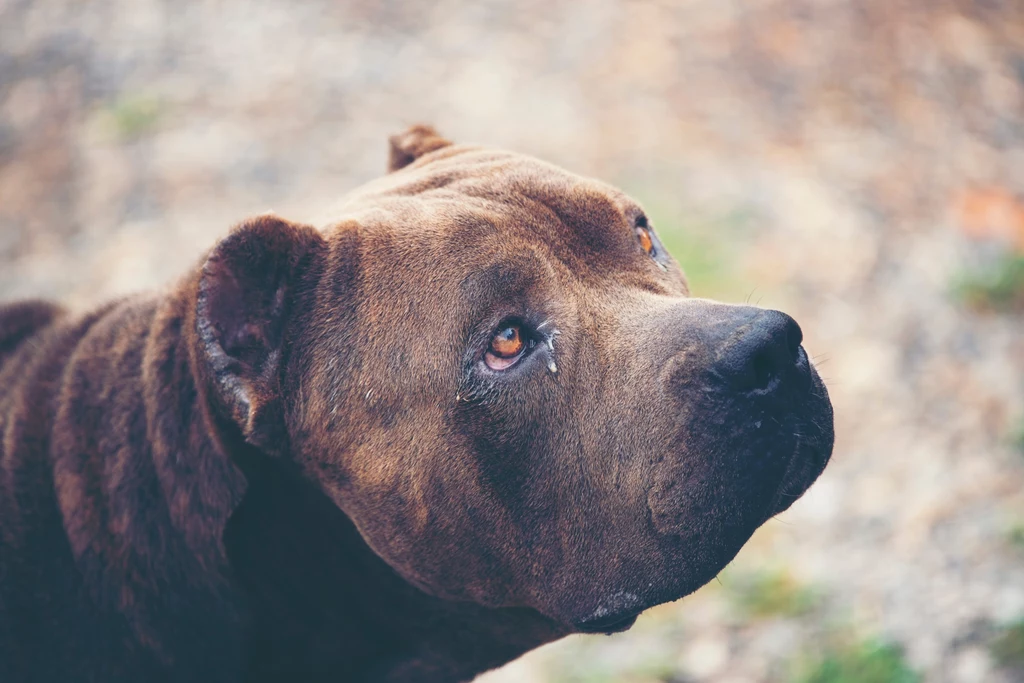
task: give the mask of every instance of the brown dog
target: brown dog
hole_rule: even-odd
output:
[[[239,225],[170,293],[125,299],[79,317],[38,301],[0,307],[0,679],[4,681],[462,681],[570,632],[612,632],[628,628],[643,609],[687,595],[719,572],[760,524],[792,503],[822,471],[832,451],[832,416],[827,394],[801,346],[801,329],[783,313],[689,298],[686,281],[637,204],[618,190],[521,155],[453,144],[421,126],[392,139],[391,174],[350,196],[335,223],[321,232],[267,214]]]

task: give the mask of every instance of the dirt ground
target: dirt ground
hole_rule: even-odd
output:
[[[240,218],[270,209],[295,220],[313,220],[348,189],[382,173],[387,135],[415,122],[431,122],[453,139],[511,147],[622,185],[642,200],[699,294],[782,308],[797,317],[831,392],[838,420],[834,462],[805,498],[759,533],[715,583],[678,603],[654,609],[625,635],[570,638],[532,654],[484,680],[565,683],[666,681],[1003,682],[1024,680],[1024,172],[1024,5],[1018,0],[724,0],[471,3],[115,0],[0,0],[0,299],[52,296],[82,307],[117,294],[167,284]]]

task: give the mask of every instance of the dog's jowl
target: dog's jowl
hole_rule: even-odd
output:
[[[826,391],[802,346],[801,328],[785,313],[696,299],[641,206],[619,190],[522,155],[450,143],[429,128],[419,126],[392,138],[391,173],[347,197],[332,223],[317,229],[268,214],[242,222],[168,291],[123,299],[82,315],[39,301],[0,307],[0,679],[6,682],[462,681],[567,633],[624,631],[644,609],[690,594],[724,568],[759,525],[793,503],[823,470],[832,450],[832,414]]]

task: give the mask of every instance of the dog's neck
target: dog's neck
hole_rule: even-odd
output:
[[[323,494],[280,460],[243,448],[226,458],[224,439],[196,381],[189,348],[190,302],[187,286],[170,297],[129,299],[68,324],[46,348],[53,371],[71,377],[106,378],[103,387],[79,380],[61,388],[65,411],[38,415],[38,431],[62,436],[51,447],[58,509],[32,512],[51,515],[58,530],[62,514],[67,547],[94,616],[85,625],[106,620],[129,629],[128,637],[164,658],[182,680],[213,677],[229,680],[243,666],[247,681],[317,680],[446,682],[466,680],[564,634],[558,627],[532,610],[487,608],[435,599],[404,581],[368,547],[347,517]],[[38,384],[40,392],[61,389],[55,377]],[[125,425],[111,437],[108,424]],[[37,401],[43,406],[54,399],[41,394]],[[62,356],[80,348],[69,363]]]
[[[249,481],[247,494],[226,527],[225,543],[237,578],[249,600],[252,613],[250,681],[293,680],[416,681],[441,682],[469,680],[478,673],[497,666],[563,634],[556,625],[529,609],[492,609],[433,598],[403,580],[367,546],[350,520],[323,494],[279,461],[251,452],[243,466]]]

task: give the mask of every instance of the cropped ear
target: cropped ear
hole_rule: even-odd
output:
[[[244,222],[214,248],[202,268],[198,285],[195,329],[198,339],[198,363],[220,412],[231,418],[247,442],[271,453],[282,448],[285,436],[281,398],[280,374],[287,327],[303,294],[313,289],[327,243],[313,227],[295,224],[272,215],[263,215]]]
[[[425,125],[416,125],[403,132],[389,137],[390,149],[388,171],[392,172],[403,168],[425,154],[450,145],[451,141],[441,136],[432,127]]]

